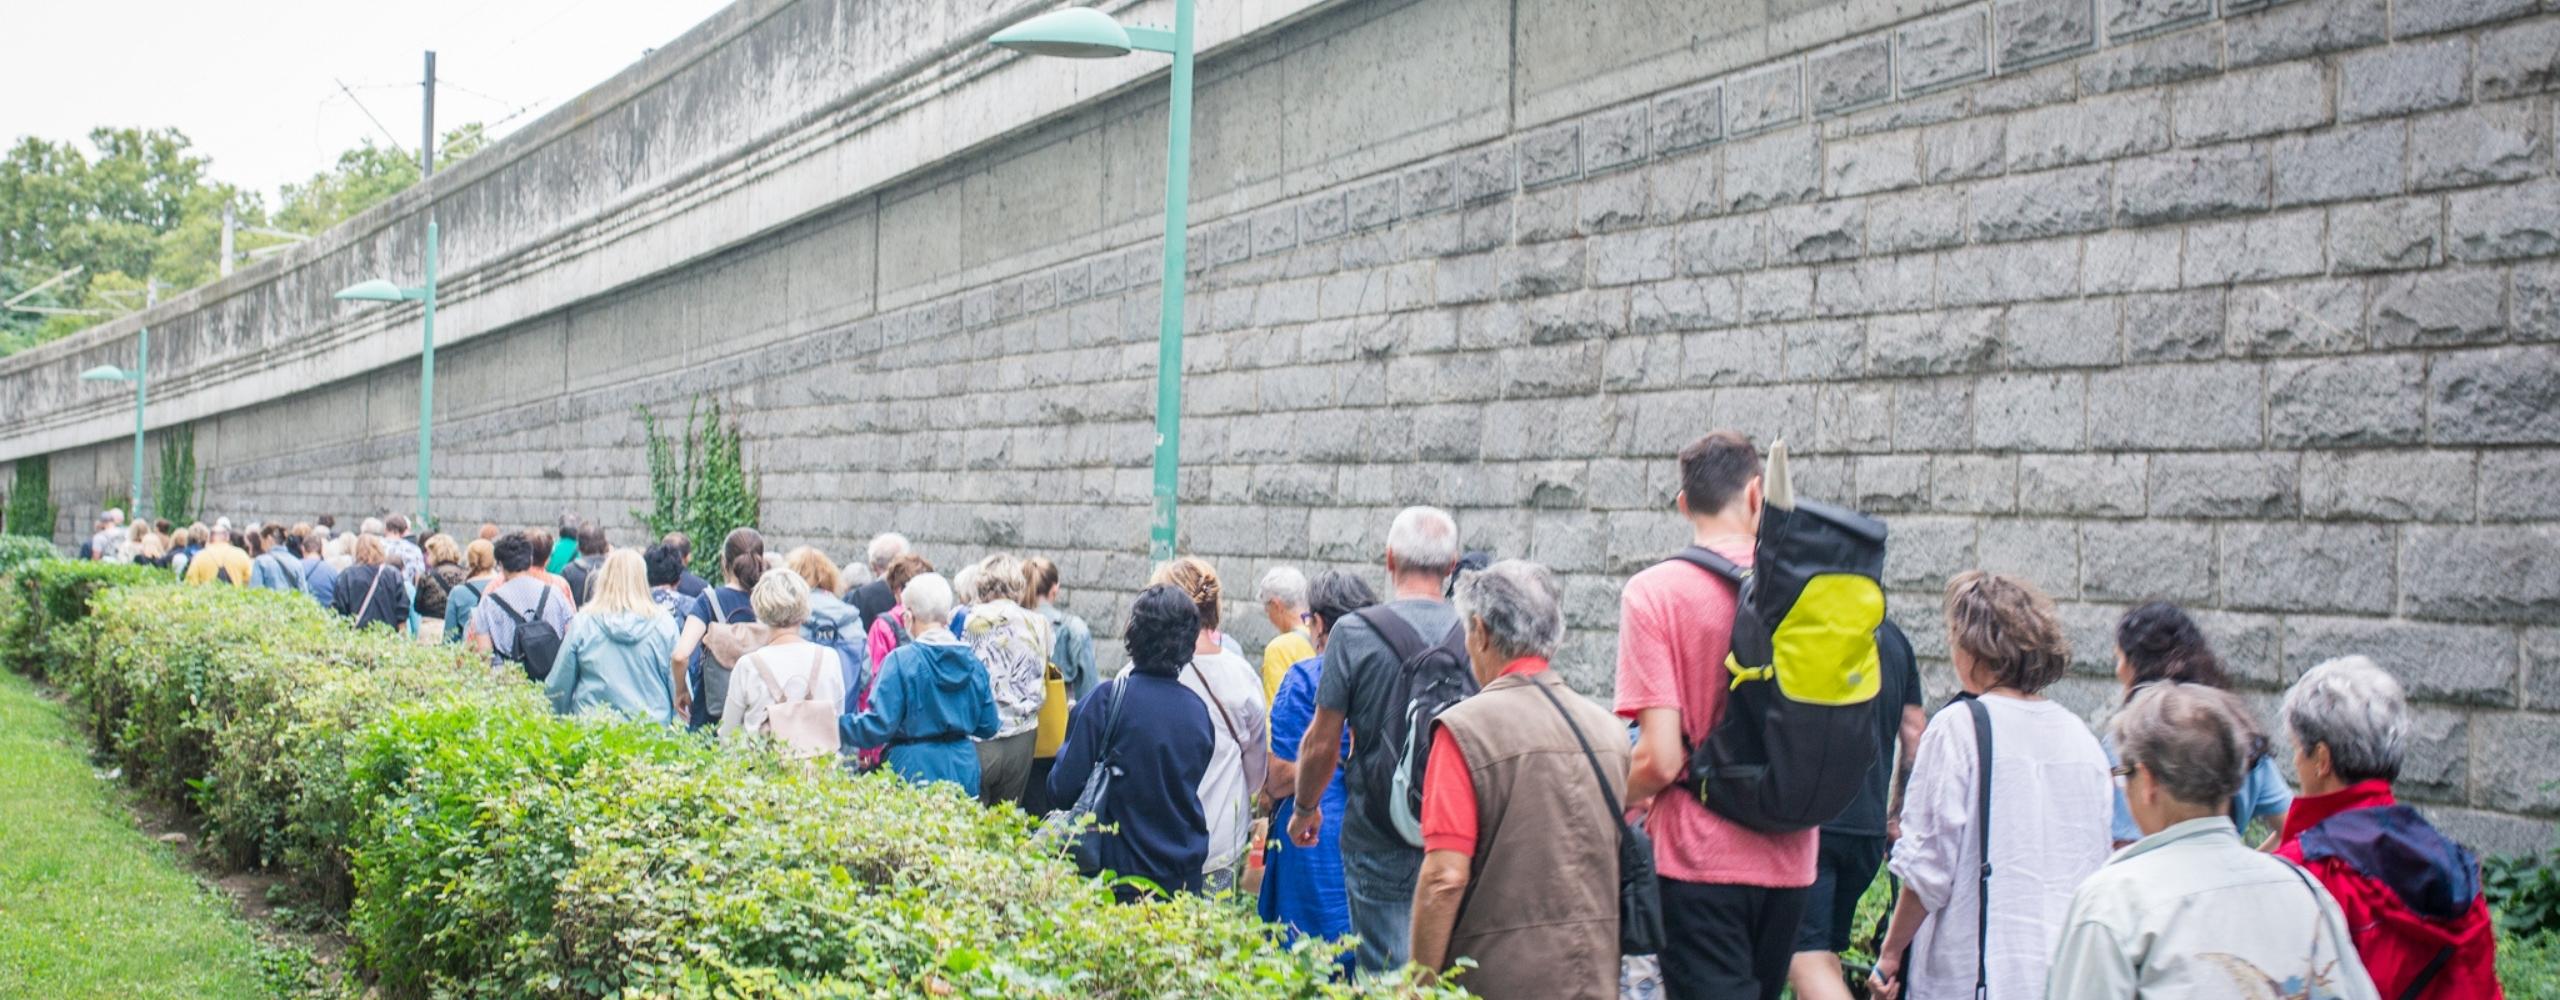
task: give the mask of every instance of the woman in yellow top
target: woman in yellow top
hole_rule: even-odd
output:
[[[1309,585],[1307,578],[1295,567],[1279,566],[1268,570],[1258,581],[1257,594],[1277,634],[1264,648],[1260,670],[1268,706],[1274,702],[1280,685],[1293,665],[1316,655],[1307,627]]]
[[[210,531],[211,543],[189,560],[184,580],[189,583],[227,583],[241,588],[249,585],[252,568],[249,554],[232,543],[231,532],[227,527],[217,526]]]

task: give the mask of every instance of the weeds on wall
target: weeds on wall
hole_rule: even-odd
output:
[[[662,433],[658,418],[645,404],[637,408],[646,434],[652,505],[650,510],[632,512],[657,535],[680,530],[693,540],[692,569],[708,578],[717,578],[720,542],[730,530],[757,524],[761,505],[761,482],[746,469],[741,428],[734,418],[725,419],[721,403],[707,396],[698,396],[691,404],[681,439]]]
[[[163,431],[153,506],[155,516],[179,524],[192,524],[197,513],[195,508],[199,484],[192,426],[182,426]]]
[[[56,510],[50,498],[49,456],[28,456],[15,462],[15,476],[6,509],[5,532],[9,534],[50,539],[53,534]]]

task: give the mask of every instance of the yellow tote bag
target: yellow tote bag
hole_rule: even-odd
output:
[[[1051,663],[1045,670],[1045,698],[1039,711],[1035,750],[1035,758],[1055,758],[1064,742],[1069,719],[1068,697],[1062,673]]]

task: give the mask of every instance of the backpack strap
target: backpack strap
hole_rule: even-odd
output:
[[[1751,571],[1740,566],[1729,559],[1703,546],[1690,545],[1665,562],[1683,562],[1700,568],[1738,587],[1749,577]]]
[[[1990,715],[1978,696],[1967,694],[1958,697],[1967,707],[1972,719],[1979,765],[1976,821],[1978,825],[1979,851],[1977,925],[1977,978],[1974,991],[1976,1000],[1986,1000],[1988,994],[1987,963],[1988,906],[1993,868],[1989,855],[1992,802],[1991,791],[1994,746]]]
[[[2427,964],[2423,967],[2396,1000],[2418,1000],[2449,961],[2455,950],[2451,944],[2439,948]]]
[[[1353,612],[1353,616],[1365,622],[1385,640],[1398,658],[1399,667],[1414,661],[1434,647],[1424,641],[1418,632],[1400,615],[1386,609],[1384,605],[1373,605]],[[1463,622],[1452,628],[1452,633],[1462,633]]]
[[[1229,739],[1238,744],[1239,751],[1238,760],[1240,771],[1244,769],[1244,754],[1251,752],[1243,743],[1231,714],[1202,670],[1198,667],[1196,658],[1185,665],[1198,678],[1212,705],[1216,707],[1218,717],[1224,724]]]

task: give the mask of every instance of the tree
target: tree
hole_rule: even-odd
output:
[[[334,169],[315,174],[305,183],[286,185],[276,219],[280,228],[314,234],[342,222],[401,192],[418,181],[417,154],[411,149],[376,146],[369,137],[359,146],[341,153]],[[442,135],[436,159],[441,170],[487,147],[486,129],[474,122]]]

